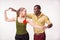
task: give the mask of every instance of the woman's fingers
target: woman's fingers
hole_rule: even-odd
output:
[[[44,26],[43,25],[43,29],[46,29],[48,27]]]

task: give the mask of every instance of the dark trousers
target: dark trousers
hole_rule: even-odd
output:
[[[46,37],[45,32],[38,35],[36,34],[34,34],[34,40],[46,40]]]
[[[28,34],[20,35],[16,34],[15,39],[16,40],[29,40],[29,34],[27,33]]]

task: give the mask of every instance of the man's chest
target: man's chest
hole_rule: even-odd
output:
[[[40,17],[33,16],[32,19],[34,22],[35,23],[44,24],[45,23],[45,19],[44,16]]]

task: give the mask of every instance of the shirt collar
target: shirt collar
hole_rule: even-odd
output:
[[[41,13],[38,17],[44,16],[43,15],[43,13]],[[34,15],[36,16],[35,13]]]

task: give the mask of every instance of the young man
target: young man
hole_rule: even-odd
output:
[[[41,29],[35,28],[34,29],[34,40],[46,40],[45,29],[47,28],[51,28],[52,27],[52,23],[50,21],[48,17],[41,12],[41,8],[40,5],[35,5],[34,8],[34,13],[32,14],[28,14],[27,17],[31,18],[35,24],[35,26],[41,27]],[[47,24],[47,26],[44,25]]]

